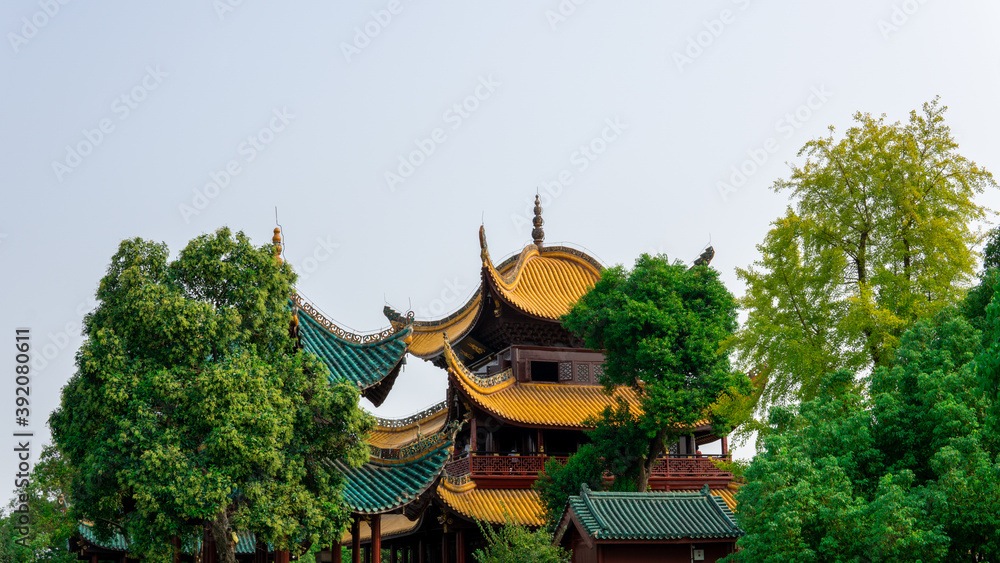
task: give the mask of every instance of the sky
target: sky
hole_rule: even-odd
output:
[[[27,438],[32,464],[48,439],[47,417],[59,404],[61,389],[73,373],[83,315],[94,307],[95,290],[121,240],[136,237],[167,243],[174,256],[192,238],[226,225],[265,245],[278,219],[285,236],[285,257],[300,274],[297,290],[338,324],[363,333],[384,327],[383,304],[435,319],[463,305],[480,282],[478,227],[483,224],[496,262],[531,242],[531,206],[537,189],[543,204],[547,244],[568,243],[609,264],[630,264],[644,251],[691,262],[711,243],[716,252],[713,264],[735,296],[745,291],[734,272],[758,259],[757,245],[790,201],[770,186],[787,175],[805,141],[848,128],[856,111],[885,116],[892,123],[939,95],[962,154],[995,173],[1000,171],[997,92],[1000,88],[1000,4],[993,0],[843,0],[838,2],[518,0],[491,2],[404,0],[262,2],[258,0],[138,1],[8,0],[0,4],[0,195],[0,361],[8,374],[0,388],[0,487],[13,491],[19,445]],[[444,399],[446,375],[412,356],[378,415],[398,418]],[[28,407],[17,406],[15,331],[27,328],[32,344]],[[978,203],[1000,210],[1000,194],[992,189]],[[15,408],[30,408],[23,427],[16,422]]]

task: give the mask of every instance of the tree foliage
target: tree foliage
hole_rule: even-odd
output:
[[[688,267],[678,262],[672,264],[667,257],[642,254],[630,272],[619,266],[606,269],[595,286],[577,302],[563,319],[564,327],[583,338],[588,347],[605,350],[603,383],[607,392],[620,385],[631,386],[641,397],[641,412],[632,412],[623,404],[606,409],[591,436],[598,452],[618,480],[630,483],[636,490],[646,490],[652,466],[668,445],[707,418],[722,435],[735,422],[712,407],[728,394],[738,395],[749,393],[749,379],[731,370],[728,355],[720,350],[720,343],[732,336],[736,328],[735,300],[719,279],[716,270],[704,265]]]
[[[903,335],[891,365],[877,367],[867,381],[858,381],[846,369],[826,376],[817,390],[817,397],[795,408],[774,407],[770,414],[771,433],[762,440],[763,447],[746,472],[748,483],[739,492],[737,517],[747,534],[741,541],[737,561],[990,561],[1000,559],[1000,452],[991,429],[997,418],[993,375],[1000,351],[995,339],[987,338],[954,306],[918,323]],[[994,285],[987,331],[995,335],[1000,327],[1000,285]]]
[[[289,267],[275,260],[271,245],[255,249],[244,235],[224,229],[194,239],[170,262],[166,246],[134,238],[122,242],[97,290],[98,306],[84,321],[85,340],[76,356],[77,371],[63,391],[61,407],[49,418],[54,439],[72,467],[71,517],[92,520],[99,535],[122,534],[129,542],[130,554],[164,562],[171,558],[171,537],[179,537],[184,545],[194,545],[207,524],[215,538],[221,561],[233,562],[232,530],[247,530],[279,549],[332,541],[345,525],[349,513],[340,496],[342,477],[325,460],[339,456],[359,465],[367,455],[364,439],[373,422],[358,407],[358,392],[348,385],[331,386],[321,361],[297,349],[287,330],[292,317],[287,302],[294,275]]]
[[[475,551],[474,556],[479,563],[567,563],[571,560],[569,552],[558,545],[553,545],[551,534],[543,528],[533,531],[525,526],[515,523],[509,518],[499,529],[479,521],[479,527],[487,543],[486,547]]]
[[[909,122],[886,124],[884,116],[877,119],[868,114],[855,114],[856,124],[838,140],[831,136],[809,141],[799,153],[807,158],[803,166],[793,166],[790,178],[776,182],[775,191],[788,191],[795,203],[779,218],[758,248],[762,257],[750,267],[736,270],[748,289],[740,305],[749,311],[747,322],[736,340],[742,363],[750,369],[766,368],[767,382],[761,407],[795,398],[814,399],[822,375],[842,369],[859,371],[890,364],[902,333],[917,321],[959,301],[974,274],[974,247],[978,240],[969,223],[984,217],[985,210],[972,199],[986,187],[996,185],[991,174],[960,155],[955,141],[943,119],[946,108],[936,99],[910,114]]]
[[[65,463],[59,451],[54,446],[48,445],[43,448],[39,460],[35,465],[25,486],[19,487],[9,505],[10,512],[0,526],[0,563],[69,563],[76,560],[76,554],[68,552],[66,548],[68,540],[77,532],[77,522],[69,516],[65,498],[72,480],[72,468]],[[26,507],[31,524],[23,527],[19,519],[24,514],[22,507]]]

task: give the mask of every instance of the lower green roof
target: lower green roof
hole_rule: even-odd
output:
[[[433,485],[451,456],[451,450],[457,425],[451,424],[441,431],[399,450],[379,450],[380,457],[373,457],[361,467],[353,468],[339,460],[332,462],[346,479],[343,495],[345,501],[356,514],[373,514],[387,512],[404,506],[415,500],[425,491]]]
[[[584,485],[579,496],[571,496],[563,519],[565,523],[571,512],[590,537],[599,540],[661,540],[737,538],[745,534],[737,524],[732,512],[721,498],[711,495],[707,486],[697,493],[623,492],[594,492]]]
[[[123,535],[118,532],[114,533],[111,537],[105,540],[100,540],[91,524],[84,522],[78,522],[78,530],[82,538],[87,542],[95,546],[112,551],[117,551],[126,552],[128,549],[128,545]],[[247,532],[237,532],[238,542],[235,549],[236,554],[252,554],[256,552],[256,539],[253,533]],[[193,550],[188,545],[182,550],[186,553],[190,553],[201,550],[201,541],[199,540]]]

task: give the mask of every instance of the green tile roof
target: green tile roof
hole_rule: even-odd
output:
[[[374,456],[360,468],[352,468],[339,460],[332,462],[347,479],[343,494],[345,500],[355,513],[362,514],[382,513],[399,508],[415,500],[425,491],[434,484],[450,457],[457,425],[452,424],[440,432],[399,450],[379,450],[384,459]]]
[[[116,532],[108,541],[99,541],[92,525],[84,522],[78,522],[78,529],[82,538],[89,543],[95,546],[112,551],[127,551],[127,544],[123,535]],[[247,532],[237,532],[238,542],[235,549],[236,554],[251,554],[255,553],[256,541],[254,534]],[[199,540],[193,551],[201,551],[201,541]],[[190,545],[182,550],[186,553],[191,553]]]
[[[298,315],[299,321],[299,334],[304,348],[319,357],[329,368],[331,381],[345,381],[356,385],[363,390],[381,383],[383,379],[395,372],[403,360],[407,346],[405,340],[410,334],[412,329],[408,326],[396,332],[370,337],[357,337],[348,333],[339,334],[304,310],[300,310]]]
[[[568,502],[567,511],[571,511],[590,536],[598,540],[658,540],[736,538],[745,533],[737,526],[733,513],[721,498],[710,494],[707,486],[697,493],[619,492],[592,492],[584,485],[579,496],[571,496]]]

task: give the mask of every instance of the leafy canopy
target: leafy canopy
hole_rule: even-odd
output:
[[[715,269],[702,265],[688,267],[679,262],[671,263],[665,255],[655,256],[642,254],[630,272],[619,266],[606,269],[594,287],[578,301],[563,319],[564,327],[585,339],[586,346],[605,351],[603,384],[609,393],[616,385],[631,386],[641,397],[641,411],[632,413],[624,403],[605,411],[590,434],[599,455],[619,482],[629,482],[636,490],[645,490],[653,463],[666,447],[706,419],[723,435],[734,422],[723,410],[712,408],[723,398],[748,394],[749,379],[731,370],[728,355],[720,349],[720,343],[732,336],[736,328],[735,300],[721,282]]]
[[[509,518],[500,528],[495,528],[488,524],[477,522],[487,544],[485,548],[477,549],[473,554],[478,563],[567,563],[571,560],[569,552],[557,545],[553,545],[551,534],[543,528],[535,531],[514,522]]]
[[[255,249],[244,235],[224,228],[193,240],[170,262],[166,245],[135,239],[122,242],[97,290],[98,306],[84,321],[85,340],[77,355],[77,371],[63,391],[62,402],[50,419],[54,439],[72,467],[71,516],[95,522],[98,534],[120,533],[129,540],[132,555],[166,562],[171,556],[170,538],[179,537],[185,546],[200,540],[204,524],[210,525],[222,561],[233,561],[231,530],[247,530],[279,549],[333,541],[345,524],[349,513],[340,496],[342,478],[325,460],[340,457],[359,465],[367,457],[364,439],[373,422],[358,407],[358,391],[346,385],[331,386],[321,361],[296,347],[288,331],[291,315],[287,304],[294,273],[274,257],[271,245]]]
[[[1000,323],[1000,284],[994,284],[986,337],[954,306],[918,323],[903,336],[891,365],[875,368],[867,388],[844,370],[824,377],[815,398],[795,408],[771,408],[770,433],[762,440],[763,447],[746,472],[747,482],[738,495],[738,518],[747,535],[741,539],[735,561],[992,561],[1000,557],[1000,451],[992,429],[997,423],[996,394]]]
[[[750,267],[736,270],[748,289],[740,304],[748,311],[747,321],[735,342],[745,368],[765,370],[767,377],[759,412],[771,404],[816,397],[822,375],[842,369],[860,371],[890,364],[902,334],[914,323],[960,301],[974,273],[974,247],[980,238],[969,225],[985,216],[985,210],[973,198],[995,182],[991,174],[958,153],[958,146],[944,120],[945,107],[936,99],[910,114],[908,123],[886,123],[884,116],[877,119],[868,114],[855,114],[856,124],[837,140],[832,136],[809,141],[799,153],[807,158],[802,166],[793,166],[790,178],[774,183],[775,191],[789,191],[794,204],[776,221],[758,249],[762,257]]]

